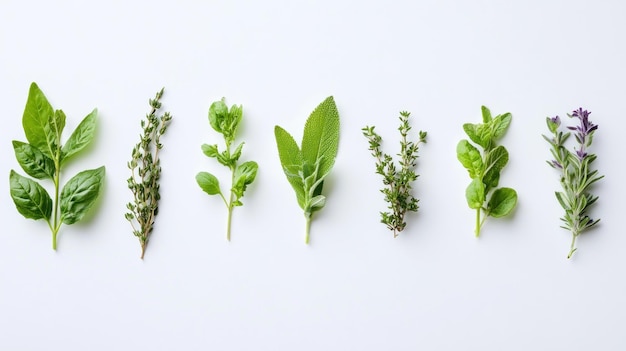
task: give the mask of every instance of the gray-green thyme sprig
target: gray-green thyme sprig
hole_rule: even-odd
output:
[[[382,175],[384,188],[380,190],[385,196],[385,200],[388,204],[389,212],[381,212],[381,220],[394,234],[394,238],[406,228],[405,215],[407,211],[418,212],[418,200],[411,193],[413,183],[418,177],[415,171],[416,161],[418,157],[419,144],[426,142],[427,132],[419,131],[419,138],[418,142],[407,141],[407,136],[411,128],[409,124],[410,112],[400,111],[400,125],[399,130],[401,137],[400,141],[401,151],[397,154],[400,158],[399,164],[400,170],[398,171],[392,156],[381,151],[382,138],[374,130],[374,126],[367,126],[362,128],[363,134],[369,141],[369,149],[376,160],[376,173]]]
[[[560,172],[560,181],[563,191],[555,192],[556,198],[565,211],[565,215],[561,219],[564,223],[563,228],[568,230],[573,234],[570,249],[567,258],[571,258],[576,249],[575,245],[576,239],[581,233],[597,224],[599,219],[593,220],[587,214],[588,208],[599,199],[588,191],[591,185],[604,177],[599,175],[597,170],[592,170],[592,164],[598,157],[594,154],[588,154],[587,149],[592,143],[593,136],[598,127],[589,120],[589,112],[580,108],[572,113],[569,118],[579,118],[579,125],[574,127],[568,125],[567,129],[575,131],[575,137],[578,147],[571,151],[567,150],[564,145],[572,133],[559,131],[561,121],[558,116],[546,119],[547,125],[553,137],[542,136],[551,146],[551,152],[554,159],[546,162]]]
[[[130,222],[133,229],[133,234],[138,237],[141,245],[141,259],[143,259],[150,237],[158,210],[158,203],[160,199],[159,188],[159,181],[161,172],[159,152],[163,147],[160,140],[172,118],[168,111],[160,116],[157,113],[161,106],[160,100],[165,89],[161,89],[154,98],[149,100],[151,111],[141,123],[143,133],[140,137],[140,142],[133,148],[131,161],[128,162],[128,167],[131,171],[131,176],[128,180],[128,186],[134,197],[133,201],[128,203],[127,207],[130,212],[126,213],[125,217]]]

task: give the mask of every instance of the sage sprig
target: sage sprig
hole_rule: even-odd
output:
[[[154,225],[155,219],[158,213],[158,203],[160,199],[160,188],[159,183],[161,171],[159,152],[163,147],[160,138],[165,133],[172,117],[168,111],[159,116],[157,112],[161,107],[160,100],[164,92],[164,88],[155,94],[155,99],[149,99],[150,111],[146,116],[145,120],[141,120],[141,127],[144,131],[140,136],[140,142],[136,144],[131,153],[131,160],[126,164],[132,173],[126,182],[133,195],[133,201],[128,203],[125,217],[131,224],[134,236],[138,237],[141,247],[141,259],[143,259]]]
[[[279,156],[284,173],[295,192],[299,206],[303,209],[306,222],[306,230],[305,243],[308,244],[310,240],[310,229],[312,214],[322,209],[326,202],[326,197],[322,193],[324,180],[332,168],[337,154],[339,138],[339,116],[334,99],[331,95],[317,106],[306,121],[301,147],[297,145],[293,137],[285,130],[279,126],[275,126],[275,135]]]
[[[233,105],[229,110],[224,98],[211,104],[209,111],[209,121],[212,128],[223,136],[225,143],[225,151],[219,152],[217,144],[212,145],[202,144],[202,150],[205,155],[211,158],[215,158],[220,164],[229,168],[231,172],[231,184],[228,201],[220,187],[219,181],[213,174],[206,172],[199,172],[196,177],[197,182],[203,191],[210,195],[219,195],[222,199],[228,211],[226,237],[230,242],[231,232],[232,212],[235,207],[244,205],[241,200],[247,188],[255,179],[259,165],[253,161],[249,161],[238,164],[238,161],[241,155],[244,142],[239,143],[233,151],[231,148],[236,138],[237,131],[243,116],[242,106]]]
[[[517,202],[517,194],[514,189],[505,187],[497,188],[502,170],[509,160],[509,153],[502,145],[496,145],[496,141],[504,135],[510,124],[513,115],[507,113],[493,117],[488,107],[482,106],[482,115],[483,123],[477,124],[465,123],[463,129],[471,140],[483,149],[483,154],[467,140],[463,139],[457,144],[457,158],[467,170],[472,180],[466,190],[466,198],[469,208],[476,210],[475,236],[479,236],[482,225],[487,217],[503,217],[511,213]]]
[[[418,157],[419,144],[426,142],[427,132],[419,131],[419,139],[415,142],[407,140],[408,133],[411,129],[409,122],[410,112],[401,111],[399,131],[401,136],[400,145],[401,149],[397,155],[400,159],[398,163],[400,170],[398,171],[392,156],[381,151],[382,137],[374,131],[375,126],[367,126],[361,129],[369,144],[369,149],[376,160],[376,173],[383,177],[384,188],[380,190],[385,196],[384,198],[388,205],[389,212],[381,212],[381,222],[385,224],[389,230],[393,231],[395,237],[406,228],[405,215],[407,211],[418,212],[418,200],[411,193],[413,183],[418,177],[415,171],[416,161]]]
[[[552,137],[543,135],[544,139],[550,144],[554,159],[546,162],[553,168],[559,171],[560,182],[563,190],[555,192],[556,198],[565,211],[565,215],[560,220],[565,224],[561,227],[572,232],[572,239],[567,259],[571,258],[577,249],[575,245],[577,237],[583,232],[597,224],[601,219],[592,220],[587,213],[590,206],[598,200],[598,196],[594,196],[590,192],[591,185],[603,178],[591,165],[598,157],[594,154],[589,154],[587,149],[591,146],[594,134],[598,127],[589,120],[590,112],[581,108],[572,113],[569,117],[578,119],[578,126],[568,126],[567,129],[574,131],[577,146],[571,152],[564,146],[572,133],[559,130],[561,123],[560,117],[546,118],[547,125]]]
[[[44,219],[52,232],[52,249],[57,250],[57,235],[62,224],[70,225],[80,221],[95,203],[103,187],[105,172],[105,166],[80,172],[73,177],[61,188],[61,175],[63,167],[71,160],[72,156],[78,153],[91,143],[95,136],[97,109],[95,109],[83,119],[64,144],[60,141],[67,117],[63,111],[54,109],[36,83],[31,83],[22,121],[27,143],[13,140],[13,146],[17,160],[23,170],[30,176],[37,179],[51,179],[54,187],[54,201],[45,188],[37,182],[21,175],[13,170],[10,171],[10,193],[18,212],[26,218],[37,220]]]

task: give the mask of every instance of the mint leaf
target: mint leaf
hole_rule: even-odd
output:
[[[517,201],[517,195],[516,191],[510,188],[499,188],[494,191],[488,203],[486,215],[494,217],[503,217],[508,215],[515,208]]]
[[[472,145],[466,140],[461,140],[457,145],[457,158],[466,169],[468,170],[470,178],[474,178],[479,177],[483,173],[484,169],[482,157],[479,151]]]
[[[485,190],[484,186],[482,182],[478,177],[470,183],[466,190],[466,197],[468,205],[471,209],[481,209],[482,205],[485,200]]]

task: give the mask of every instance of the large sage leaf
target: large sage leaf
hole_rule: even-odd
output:
[[[307,163],[313,165],[319,163],[319,168],[317,173],[318,179],[326,175],[333,166],[338,150],[340,124],[339,119],[339,115],[333,97],[330,96],[317,106],[315,110],[310,115],[305,124],[301,148],[303,160]]]

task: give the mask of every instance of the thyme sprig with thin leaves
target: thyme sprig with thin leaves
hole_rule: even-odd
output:
[[[231,171],[231,186],[229,191],[227,200],[222,191],[218,180],[213,174],[206,172],[199,172],[196,176],[196,180],[201,189],[210,195],[219,195],[223,201],[228,211],[226,235],[228,241],[230,241],[231,231],[232,214],[235,207],[239,206],[243,206],[242,199],[247,188],[255,180],[258,169],[258,164],[254,161],[249,161],[238,164],[238,161],[241,155],[244,142],[239,143],[233,151],[231,148],[235,140],[238,128],[243,116],[242,105],[233,105],[229,110],[224,98],[222,100],[212,103],[209,109],[209,121],[212,128],[223,136],[225,144],[225,150],[219,153],[217,144],[212,145],[204,144],[201,147],[204,154],[210,158],[214,158],[222,165],[228,167]]]
[[[374,130],[375,126],[367,126],[362,129],[363,135],[369,140],[369,149],[376,160],[376,173],[382,175],[384,188],[380,190],[385,196],[385,200],[388,204],[389,212],[381,212],[381,222],[385,224],[389,230],[393,231],[395,237],[406,228],[405,215],[407,211],[418,212],[418,200],[411,193],[413,183],[418,177],[415,171],[416,161],[418,157],[419,144],[426,142],[427,132],[419,131],[419,140],[415,142],[407,140],[408,133],[411,129],[409,122],[410,112],[401,111],[399,131],[401,136],[400,144],[401,148],[400,153],[398,153],[400,170],[398,171],[392,156],[381,151],[382,138]]]
[[[572,133],[560,131],[561,120],[558,116],[551,118],[546,118],[547,126],[553,137],[542,136],[551,146],[551,152],[554,159],[546,162],[552,167],[560,172],[560,181],[563,191],[555,192],[556,198],[565,211],[565,215],[560,220],[565,224],[561,227],[572,232],[572,239],[567,259],[571,258],[577,249],[575,245],[577,237],[583,232],[597,224],[601,219],[593,220],[587,213],[590,206],[598,200],[598,196],[591,195],[590,186],[604,177],[599,175],[597,170],[592,169],[592,164],[598,157],[594,154],[588,154],[587,149],[591,146],[594,134],[598,127],[589,120],[590,112],[580,108],[572,113],[569,117],[578,119],[579,126],[570,126],[566,128],[575,132],[575,137],[578,147],[571,152],[564,146]]]
[[[158,213],[158,203],[160,199],[160,187],[159,182],[161,171],[159,152],[163,147],[161,136],[165,133],[172,117],[168,111],[159,116],[158,112],[161,107],[161,98],[165,88],[156,93],[154,100],[149,98],[150,112],[146,116],[146,120],[140,120],[143,133],[140,137],[140,142],[133,148],[131,158],[127,165],[131,172],[131,176],[127,179],[128,187],[133,194],[133,201],[127,204],[127,208],[130,212],[125,213],[125,218],[130,222],[135,236],[139,239],[141,247],[141,259],[143,259],[154,225],[155,219]]]
[[[467,170],[472,180],[466,190],[466,199],[469,207],[476,210],[475,236],[479,237],[481,228],[486,218],[490,216],[496,218],[510,215],[517,203],[517,194],[514,189],[505,187],[497,188],[502,170],[508,162],[509,156],[508,152],[502,145],[496,145],[496,141],[503,137],[511,122],[512,115],[508,113],[492,117],[490,110],[486,106],[481,106],[483,123],[476,124],[466,123],[462,127],[472,142],[484,149],[482,153],[467,140],[463,139],[457,144],[457,157],[460,162]]]

